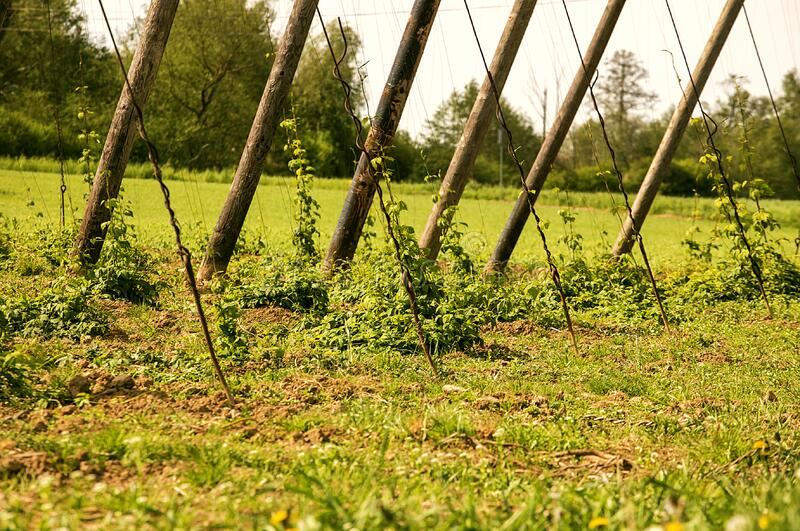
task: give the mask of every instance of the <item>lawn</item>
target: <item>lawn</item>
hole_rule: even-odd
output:
[[[552,242],[564,259],[562,270],[577,327],[581,353],[572,352],[548,279],[534,267],[521,267],[507,279],[488,280],[446,272],[440,322],[426,321],[426,331],[454,341],[475,336],[478,340],[450,349],[444,338],[436,351],[437,377],[414,347],[401,289],[384,275],[395,270],[391,261],[363,256],[350,273],[328,280],[290,258],[292,192],[287,178],[265,178],[246,228],[249,236],[264,235],[265,245],[252,244],[234,257],[231,278],[203,295],[221,358],[238,403],[230,408],[214,379],[191,301],[183,283],[155,182],[131,178],[124,186],[139,236],[150,257],[142,273],[157,281],[157,301],[138,305],[101,291],[96,280],[84,281],[64,271],[67,239],[58,235],[58,178],[52,174],[0,171],[0,213],[18,221],[0,230],[0,522],[1,529],[645,529],[800,529],[800,379],[800,309],[793,244],[783,245],[789,260],[783,274],[764,268],[775,317],[769,318],[744,270],[691,261],[681,243],[696,205],[692,199],[660,198],[644,232],[673,325],[669,334],[660,325],[645,281],[636,271],[598,260],[605,230],[612,239],[617,226],[607,194],[570,194],[578,215],[574,230],[584,237],[587,267],[571,261],[558,238],[565,229],[556,212],[567,197],[548,192],[540,202]],[[213,223],[228,185],[184,180],[171,182],[176,211],[196,243]],[[460,215],[487,243],[476,262],[488,254],[515,196],[514,190],[480,189],[468,193]],[[321,204],[321,246],[325,246],[347,186],[344,181],[320,181],[314,195]],[[427,215],[432,188],[399,184],[394,190],[409,206],[408,221],[419,228]],[[777,235],[792,240],[800,227],[797,202],[767,201],[782,226]],[[536,233],[529,230],[514,258],[523,263],[541,258]],[[80,205],[87,186],[71,176],[68,183],[73,207]],[[704,233],[713,228],[711,200],[699,201]],[[292,297],[302,294],[312,299],[305,307]]]
[[[655,268],[679,265],[686,255],[682,242],[689,228],[696,224],[707,235],[714,225],[712,220],[715,210],[712,199],[703,198],[697,201],[687,198],[661,197],[656,200],[643,231]],[[571,193],[546,191],[539,201],[540,214],[549,224],[548,236],[554,249],[566,230],[558,213],[561,208],[572,206],[576,210],[575,232],[583,236],[588,252],[608,253],[620,225],[612,209],[612,197],[605,193]],[[37,172],[0,170],[0,212],[7,216],[27,217],[39,215],[52,225],[57,225],[59,218],[59,179],[57,175]],[[457,218],[468,224],[474,255],[487,260],[517,196],[517,188],[484,188],[467,191]],[[245,226],[245,231],[253,236],[261,235],[278,245],[288,245],[292,229],[294,184],[290,177],[266,177],[259,188]],[[196,181],[186,175],[182,180],[170,182],[172,195],[179,221],[198,236],[208,234],[213,227],[228,190],[229,184]],[[172,235],[157,185],[153,180],[131,179],[124,183],[124,196],[130,203],[135,216],[133,222],[141,227],[140,236],[147,242],[171,242]],[[321,210],[320,243],[326,245],[333,230],[347,190],[348,180],[317,180],[314,194]],[[435,184],[395,185],[396,195],[408,205],[408,216],[402,220],[421,231],[431,207],[431,199],[436,190]],[[782,226],[775,236],[789,240],[784,247],[786,253],[794,252],[794,239],[800,229],[800,201],[766,200],[765,204]],[[514,254],[514,261],[526,262],[543,259],[541,243],[533,225],[529,223]],[[73,209],[72,219],[79,221],[88,187],[77,175],[68,177],[68,199]],[[613,199],[619,208],[623,203],[618,195]],[[693,221],[695,210],[700,216]]]

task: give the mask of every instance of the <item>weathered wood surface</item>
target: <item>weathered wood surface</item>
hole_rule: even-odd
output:
[[[272,144],[276,128],[281,120],[285,102],[290,91],[293,80],[318,4],[318,0],[296,0],[282,38],[256,113],[252,126],[229,192],[211,236],[199,273],[200,281],[208,280],[215,274],[226,270],[260,180],[265,158]]]
[[[533,192],[533,202],[537,199],[567,135],[592,79],[625,4],[625,0],[610,0],[599,22],[589,46],[584,54],[583,61],[586,69],[580,65],[569,90],[526,178],[527,187]],[[530,207],[525,196],[520,195],[494,249],[492,256],[486,267],[487,272],[503,270],[507,264],[530,215]]]
[[[669,172],[672,160],[681,140],[708,79],[741,10],[745,0],[728,0],[693,72],[694,87],[690,80],[687,84],[682,98],[674,111],[658,149],[649,167],[632,207],[632,216],[636,224],[636,232],[630,215],[626,218],[613,247],[613,255],[618,256],[630,252],[635,241],[635,233],[641,229],[663,180]]]
[[[364,146],[366,153],[361,155],[325,259],[325,267],[329,269],[347,264],[353,258],[375,194],[375,176],[370,160],[381,153],[382,149],[389,147],[395,134],[441,0],[416,0],[402,38]]]
[[[75,254],[83,264],[93,264],[99,259],[106,233],[106,226],[111,214],[105,202],[118,196],[127,164],[137,135],[137,119],[132,97],[140,107],[144,108],[154,83],[180,0],[152,0],[128,74],[133,95],[124,81],[120,97],[104,145],[75,245]]]
[[[458,204],[468,181],[473,175],[475,161],[491,124],[494,119],[497,106],[492,87],[487,75],[479,90],[464,129],[439,190],[439,199],[433,206],[420,239],[419,244],[429,259],[436,259],[441,247],[441,236],[440,219],[447,214],[447,209]],[[490,68],[495,87],[501,93],[505,84],[534,10],[537,0],[516,0],[494,55]]]

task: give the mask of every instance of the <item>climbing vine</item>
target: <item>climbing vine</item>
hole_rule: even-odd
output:
[[[288,167],[295,177],[295,205],[297,209],[294,214],[294,219],[297,224],[293,232],[292,241],[298,255],[307,259],[316,260],[320,257],[317,245],[317,240],[320,234],[317,226],[319,219],[319,202],[312,196],[312,191],[315,169],[311,164],[306,150],[298,134],[297,125],[297,118],[293,117],[282,121],[280,125],[289,135],[284,149],[290,156]]]

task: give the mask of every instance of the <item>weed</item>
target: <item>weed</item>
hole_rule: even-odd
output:
[[[30,360],[19,351],[10,351],[8,352],[0,352],[0,398],[7,400],[13,397],[18,397],[23,398],[32,395],[32,381],[34,368],[30,365]]]
[[[214,301],[214,310],[216,315],[217,325],[217,336],[216,340],[218,349],[222,358],[226,358],[237,361],[241,361],[246,357],[249,352],[249,342],[238,324],[242,311],[238,299],[223,294]]]
[[[133,218],[133,213],[129,205],[121,197],[106,200],[107,207],[112,211],[111,219],[106,225],[107,233],[102,255],[97,263],[88,270],[87,277],[97,285],[100,291],[111,298],[125,300],[139,304],[154,305],[157,299],[159,286],[152,273],[153,261],[136,243],[136,233],[133,226],[130,222]]]
[[[319,252],[316,241],[319,236],[317,225],[319,218],[319,204],[313,197],[311,193],[315,170],[311,165],[297,131],[297,119],[293,117],[281,122],[280,126],[286,130],[288,137],[287,143],[284,150],[290,153],[289,170],[294,174],[296,183],[295,202],[296,210],[294,218],[297,225],[293,232],[292,241],[298,255],[311,261],[316,261],[319,257]]]
[[[468,226],[465,222],[458,222],[454,221],[457,210],[457,206],[452,206],[447,208],[437,223],[441,230],[442,238],[442,243],[441,250],[443,255],[449,258],[453,268],[457,272],[462,274],[471,275],[475,272],[475,265],[473,259],[465,249],[462,243]]]
[[[194,462],[194,466],[187,473],[187,479],[194,485],[198,487],[211,487],[215,486],[228,477],[233,463],[229,450],[219,445],[198,445],[188,447],[190,459]]]
[[[16,299],[0,301],[0,338],[18,334],[24,337],[65,337],[77,339],[85,335],[92,336],[105,334],[108,329],[108,316],[97,304],[97,293],[95,288],[85,281],[66,279],[61,279],[38,295],[33,297],[24,295]]]
[[[328,305],[328,289],[322,276],[317,270],[303,261],[297,262],[291,259],[266,259],[256,266],[242,269],[234,283],[240,282],[234,287],[232,295],[239,299],[243,308],[255,308],[273,305],[296,311],[324,311]]]

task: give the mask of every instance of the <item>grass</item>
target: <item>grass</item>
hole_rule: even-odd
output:
[[[678,264],[686,257],[681,243],[696,211],[700,214],[696,224],[707,234],[713,227],[714,200],[704,198],[697,201],[688,198],[658,197],[642,232],[655,267],[670,267]],[[553,247],[566,230],[560,221],[558,210],[568,204],[578,209],[575,231],[583,236],[587,249],[596,252],[608,252],[619,227],[619,222],[612,210],[611,196],[601,193],[558,193],[546,190],[538,202],[540,213],[549,224],[548,236]],[[0,170],[0,212],[8,216],[39,216],[51,224],[57,224],[59,217],[59,179],[56,174],[25,171]],[[457,218],[468,224],[474,254],[481,259],[487,259],[519,193],[513,188],[480,187],[467,190]],[[289,177],[264,177],[260,185],[245,225],[246,237],[261,237],[284,247],[290,244],[293,211],[293,183]],[[229,184],[208,182],[189,174],[171,183],[172,198],[181,224],[201,237],[212,229],[229,188]],[[124,196],[131,204],[141,238],[148,243],[172,242],[172,237],[160,193],[154,181],[147,179],[128,179],[124,184]],[[348,181],[340,179],[320,179],[315,182],[314,195],[321,205],[320,241],[324,245],[329,239],[347,191]],[[430,210],[431,199],[436,190],[435,184],[400,184],[394,186],[395,193],[409,206],[406,221],[421,231]],[[789,240],[784,247],[785,252],[794,253],[794,239],[800,229],[797,201],[769,200],[763,202],[782,227],[775,236]],[[522,263],[543,260],[540,238],[532,225],[528,223],[513,258]],[[68,202],[72,207],[72,219],[79,222],[88,186],[77,176],[71,174],[68,178]],[[618,196],[615,204],[622,205]]]
[[[482,345],[438,357],[442,378],[433,377],[422,356],[368,347],[339,350],[319,346],[306,324],[309,315],[275,308],[245,309],[238,323],[250,344],[246,360],[222,359],[240,406],[231,410],[214,383],[192,308],[180,278],[163,210],[153,181],[127,180],[125,194],[132,203],[139,234],[155,255],[154,273],[164,281],[156,307],[99,299],[111,327],[108,333],[77,338],[10,337],[0,342],[0,357],[11,352],[33,392],[0,403],[0,529],[174,529],[178,528],[329,529],[794,529],[800,528],[799,444],[800,305],[795,297],[775,297],[776,318],[767,320],[759,300],[714,301],[675,320],[673,335],[663,333],[654,317],[576,310],[582,355],[572,353],[564,331],[541,323],[533,316],[481,328]],[[39,212],[46,224],[57,225],[58,178],[50,174],[1,171],[0,212],[19,221],[10,256],[0,260],[0,301],[47,290],[63,270],[35,254],[45,237],[29,234]],[[689,268],[681,243],[694,204],[690,199],[660,198],[659,215],[648,220],[646,237],[660,278]],[[259,189],[261,215],[255,205],[247,231],[266,235],[274,252],[289,246],[290,193],[286,179],[268,177]],[[171,184],[179,216],[196,233],[213,223],[227,185],[185,181]],[[471,228],[486,236],[489,249],[513,201],[513,190],[485,190],[468,197],[461,212]],[[572,194],[572,200],[583,206],[576,227],[592,250],[600,247],[602,228],[613,234],[615,220],[603,205],[610,200],[602,194]],[[322,243],[330,232],[346,188],[343,181],[321,181],[315,196],[322,205]],[[427,213],[431,189],[409,184],[395,189],[409,204],[410,218],[418,228]],[[793,237],[798,227],[795,202],[769,204],[783,222],[782,235]],[[558,197],[551,193],[542,198],[542,213],[553,222],[549,234],[554,243],[562,226],[556,222]],[[538,242],[530,231],[517,258],[538,258]],[[88,379],[89,391],[70,396],[68,384],[78,374]],[[79,203],[85,186],[70,178],[73,205]],[[112,376],[131,375],[132,386],[113,387]],[[234,268],[243,270],[251,255],[236,256]],[[677,313],[679,301],[667,297],[667,305]],[[208,308],[217,295],[206,294]]]

